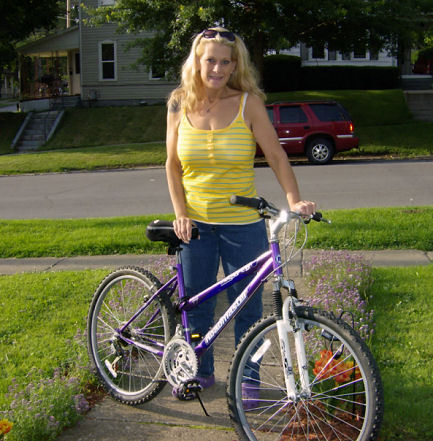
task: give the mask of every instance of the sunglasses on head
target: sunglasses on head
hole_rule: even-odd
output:
[[[216,37],[217,34],[231,42],[235,41],[235,35],[233,32],[227,31],[220,31],[212,29],[207,29],[202,32],[203,39],[204,38],[211,39]]]

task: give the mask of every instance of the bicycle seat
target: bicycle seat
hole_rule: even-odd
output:
[[[173,223],[172,221],[158,220],[154,220],[147,226],[146,231],[146,235],[149,240],[154,241],[161,241],[169,244],[170,248],[174,247],[175,248],[179,246],[182,242],[176,235],[174,231]],[[192,239],[198,238],[198,227],[193,224],[192,233]]]

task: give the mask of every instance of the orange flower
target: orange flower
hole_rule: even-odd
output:
[[[331,360],[333,355],[332,351],[326,350],[322,350],[320,353],[320,359],[315,362],[315,367],[312,372],[320,379],[326,379],[333,375],[333,369],[336,363],[335,360]]]
[[[6,434],[12,429],[13,425],[14,424],[5,419],[1,419],[3,420],[0,420],[0,435],[2,435]]]
[[[353,361],[342,362],[332,359],[333,355],[332,351],[328,350],[322,350],[320,353],[320,359],[315,362],[315,367],[312,372],[320,379],[324,380],[330,377],[334,377],[335,383],[344,383],[350,381],[353,375],[353,371],[354,363]],[[354,372],[355,374],[355,379],[358,379],[362,376],[358,367],[356,367]]]

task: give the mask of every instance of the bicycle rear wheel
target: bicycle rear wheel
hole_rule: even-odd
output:
[[[89,357],[103,385],[112,396],[123,403],[135,405],[150,400],[160,392],[166,383],[162,363],[162,355],[165,345],[175,332],[175,316],[170,300],[164,295],[158,296],[120,335],[118,331],[122,325],[126,324],[139,309],[161,286],[159,280],[149,272],[140,268],[127,267],[116,270],[107,276],[96,290],[89,310],[87,322]],[[127,338],[134,343],[125,342],[122,336]],[[146,346],[141,348],[134,344],[136,342]]]
[[[307,307],[298,307],[297,312],[299,325],[303,331],[311,391],[310,397],[298,395],[296,399],[289,399],[286,388],[276,321],[274,316],[263,319],[248,331],[236,350],[230,369],[227,393],[230,417],[241,440],[279,440],[283,441],[318,440],[328,441],[353,440],[361,441],[374,440],[378,433],[383,413],[383,391],[380,376],[374,360],[367,346],[350,326],[326,312]],[[289,335],[295,378],[299,379],[293,335]]]

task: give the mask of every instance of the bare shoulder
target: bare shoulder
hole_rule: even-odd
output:
[[[265,106],[262,98],[254,94],[249,94],[246,101],[245,110],[244,114],[246,122],[250,124],[251,126],[255,124],[253,123],[258,120],[262,120],[266,112]]]

